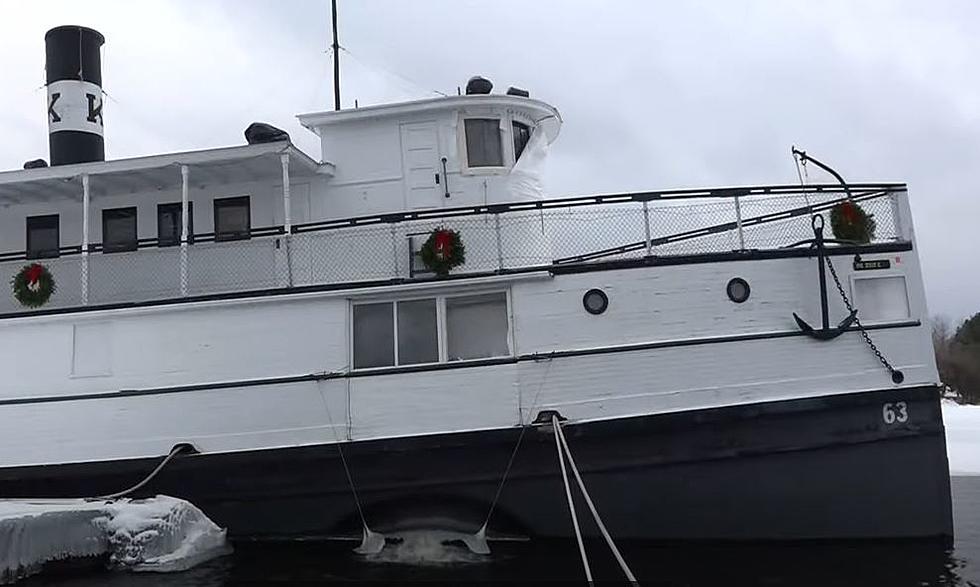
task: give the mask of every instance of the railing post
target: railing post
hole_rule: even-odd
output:
[[[287,278],[287,286],[292,288],[293,282],[291,259],[291,196],[289,166],[289,152],[284,152],[280,154],[283,188],[282,188],[284,220],[284,243],[286,260]]]
[[[652,252],[652,244],[651,231],[649,217],[649,208],[648,201],[644,199],[643,204],[644,230],[645,230],[645,242],[646,256],[651,256]]]
[[[891,204],[891,210],[893,218],[894,233],[894,240],[899,241],[905,240],[912,241],[911,234],[906,235],[904,211],[908,209],[908,198],[907,191],[903,191],[899,192],[890,192],[889,197]]]
[[[390,224],[391,228],[392,261],[393,263],[393,277],[399,277],[398,251],[397,240],[396,223],[393,222]]]
[[[188,252],[189,230],[189,167],[186,165],[180,165],[181,177],[181,222],[180,245],[180,292],[182,297],[188,296]]]
[[[500,219],[500,212],[494,214],[495,236],[497,258],[498,270],[503,270],[503,256],[501,232]]]
[[[89,242],[90,238],[89,231],[90,205],[90,175],[86,173],[81,176],[83,191],[82,240],[81,263],[81,301],[83,305],[87,305],[89,297]]]
[[[737,232],[739,246],[739,250],[744,250],[745,248],[742,217],[740,203],[740,198],[738,194],[734,194],[734,200],[736,216]]]

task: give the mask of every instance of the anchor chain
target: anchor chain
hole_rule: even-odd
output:
[[[857,316],[856,311],[843,288],[831,259],[830,256],[826,256],[826,262],[834,281],[838,291],[848,311],[855,315],[854,323],[859,330],[865,342],[883,366],[890,372],[893,382],[897,384],[904,380],[904,376],[902,372],[892,366],[875,344]]]

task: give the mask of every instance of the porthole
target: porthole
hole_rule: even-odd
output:
[[[727,294],[731,301],[738,303],[744,303],[749,297],[751,292],[749,284],[744,279],[736,277],[730,280],[727,285]]]
[[[583,295],[583,305],[587,312],[594,315],[602,314],[608,307],[609,301],[607,296],[601,289],[590,289]]]

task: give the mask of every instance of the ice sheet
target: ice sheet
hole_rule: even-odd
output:
[[[960,405],[948,400],[944,400],[942,406],[944,422],[946,428],[947,450],[951,475],[980,475],[980,406]]]
[[[0,500],[0,583],[9,583],[40,571],[45,563],[59,560],[108,555],[112,566],[137,571],[175,572],[187,569],[202,562],[230,552],[225,530],[218,527],[190,502],[165,496],[142,500],[91,501],[79,500]]]

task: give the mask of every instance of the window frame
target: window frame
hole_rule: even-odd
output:
[[[163,238],[160,230],[161,214],[165,211],[176,210],[177,220],[181,220],[182,206],[182,202],[170,202],[168,203],[158,203],[157,208],[157,243],[159,247],[179,246],[181,243],[182,222],[176,222],[177,231],[173,241],[169,236],[165,239]],[[188,201],[188,244],[194,243],[194,226],[193,201]]]
[[[472,291],[457,291],[441,293],[431,293],[405,297],[395,297],[391,296],[377,297],[353,298],[349,300],[348,319],[349,324],[348,335],[348,346],[350,371],[365,372],[392,370],[399,370],[442,365],[464,365],[477,362],[515,357],[516,351],[511,293],[510,289],[492,288]],[[452,298],[471,297],[503,293],[506,307],[505,311],[507,323],[507,354],[473,359],[448,360],[448,341],[446,300]],[[393,328],[394,364],[389,366],[355,368],[354,348],[355,344],[354,307],[360,305],[380,304],[389,303],[393,304],[392,316]],[[435,299],[436,305],[436,326],[438,353],[438,361],[422,363],[400,364],[398,349],[398,303]]]
[[[41,214],[43,215],[26,216],[25,221],[25,259],[31,259],[56,258],[60,256],[61,241],[60,236],[60,214]],[[31,246],[32,237],[31,235],[32,223],[40,223],[46,221],[54,220],[54,226],[56,233],[57,249],[33,250]]]
[[[124,206],[126,207],[108,208],[102,209],[102,235],[101,244],[103,253],[113,253],[134,251],[138,249],[139,237],[138,214],[138,206]],[[131,215],[133,220],[133,239],[109,245],[107,242],[107,226],[108,216],[113,214]]]
[[[220,242],[240,240],[250,240],[252,229],[250,195],[243,195],[241,196],[235,196],[218,198],[214,198],[213,203],[213,232],[215,242]],[[246,210],[247,225],[245,231],[238,231],[222,233],[219,229],[218,223],[219,209],[227,207],[231,207],[244,202]]]
[[[528,123],[511,118],[511,135],[513,146],[513,161],[515,165],[519,161],[520,157],[526,149],[529,142],[534,131],[534,128]],[[527,137],[519,152],[518,149],[517,140],[518,136],[516,131],[518,127],[523,127],[527,132]]]
[[[461,114],[458,123],[458,152],[462,154],[460,158],[461,164],[461,172],[465,175],[497,175],[509,172],[508,157],[509,146],[506,137],[505,122],[508,118],[500,114],[490,113],[473,113],[469,114]],[[471,119],[488,120],[497,120],[501,144],[501,166],[471,166],[467,146],[466,121]]]

